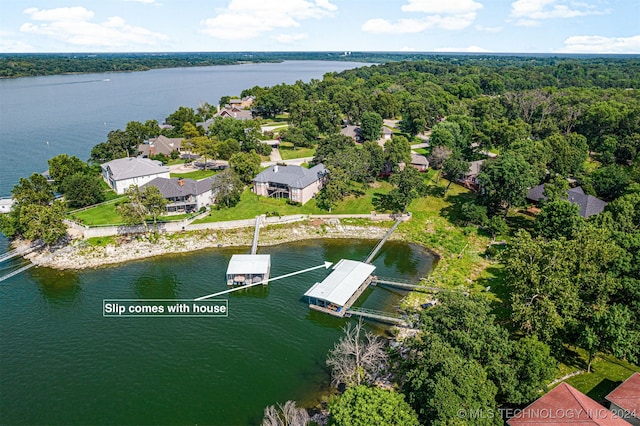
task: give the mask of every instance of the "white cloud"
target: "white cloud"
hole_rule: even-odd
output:
[[[28,15],[33,22],[23,23],[20,28],[20,32],[47,36],[77,46],[92,47],[105,47],[109,49],[118,49],[154,45],[161,41],[167,40],[168,36],[144,28],[130,25],[121,17],[114,16],[101,23],[90,22],[95,13],[83,7],[64,7],[49,10],[33,8],[26,9],[24,13]]]
[[[435,52],[459,52],[474,53],[478,53],[491,52],[491,51],[481,47],[473,45],[465,48],[453,47],[446,47],[436,48],[432,50]]]
[[[401,52],[413,52],[417,50],[413,47],[405,46],[400,49]]]
[[[401,19],[393,23],[384,19],[375,18],[377,19],[371,19],[367,21],[362,25],[361,29],[366,32],[385,34],[395,34],[416,33],[421,32],[434,25],[423,20],[411,19]]]
[[[371,33],[392,34],[417,33],[432,28],[437,28],[445,30],[460,30],[466,28],[472,24],[476,17],[476,11],[483,7],[482,3],[477,2],[473,0],[408,0],[407,4],[400,7],[403,12],[419,12],[427,15],[421,18],[399,19],[394,22],[380,18],[368,19],[361,27],[362,31]]]
[[[282,34],[272,37],[278,42],[287,44],[291,43],[308,38],[308,34],[302,33],[298,33],[296,34]]]
[[[537,26],[537,21],[542,20],[558,18],[571,18],[592,15],[602,15],[610,13],[610,10],[599,10],[593,5],[563,0],[516,0],[511,5],[511,10],[510,17],[515,20],[516,25],[523,26]]]
[[[18,53],[31,52],[36,50],[31,45],[23,41],[16,39],[16,34],[8,32],[0,31],[0,52],[14,53]]]
[[[401,10],[405,12],[421,12],[431,14],[462,14],[476,11],[484,7],[482,4],[473,0],[408,0],[408,4],[402,5]]]
[[[129,2],[135,2],[139,3],[148,4],[159,5],[159,3],[156,3],[156,0],[124,0],[122,1]]]
[[[259,0],[231,0],[226,8],[220,9],[215,17],[206,19],[202,21],[204,28],[201,32],[222,39],[247,39],[254,38],[263,33],[272,31],[279,28],[296,28],[301,26],[300,21],[307,19],[319,19],[332,16],[338,7],[327,0],[279,0],[275,1]]]
[[[480,25],[477,25],[476,24],[475,29],[482,32],[493,33],[498,33],[502,31],[504,27],[500,26],[492,27],[488,27]]]
[[[592,36],[573,36],[566,39],[564,47],[554,51],[558,53],[612,53],[635,54],[640,53],[640,35],[628,37],[614,37]]]

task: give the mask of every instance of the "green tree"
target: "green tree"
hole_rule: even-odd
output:
[[[181,106],[175,111],[169,115],[166,119],[166,123],[174,127],[174,133],[175,131],[177,136],[186,136],[181,133],[186,123],[191,123],[194,127],[197,121],[198,123],[198,117],[197,117],[193,108]]]
[[[372,425],[389,426],[401,425],[406,426],[418,426],[419,422],[415,412],[405,400],[402,394],[374,387],[368,387],[363,385],[346,389],[344,394],[334,400],[329,406],[330,417],[328,425],[343,426],[368,426]]]
[[[368,164],[368,173],[370,179],[375,179],[381,172],[384,166],[384,151],[382,147],[376,142],[370,141],[365,141],[362,146],[362,154],[365,158],[366,163]]]
[[[390,182],[396,187],[390,191],[389,196],[396,207],[396,209],[403,212],[407,212],[407,206],[415,199],[425,194],[426,190],[426,185],[424,184],[423,177],[416,169],[408,165],[402,172],[394,175],[390,178]]]
[[[229,161],[230,167],[245,185],[251,183],[260,170],[261,159],[259,155],[254,152],[246,153],[241,152],[232,155]]]
[[[469,162],[463,159],[461,155],[458,151],[455,151],[448,159],[443,162],[442,168],[449,181],[445,190],[445,195],[452,183],[458,179],[461,175],[469,170]]]
[[[407,373],[402,387],[409,403],[418,414],[420,424],[439,425],[455,424],[460,421],[460,409],[467,413],[473,411],[495,412],[496,408],[495,398],[497,391],[496,386],[489,380],[483,367],[473,359],[468,359],[460,355],[437,335],[425,335],[422,339],[422,344],[411,352],[406,368]],[[499,416],[475,419],[474,425],[501,425],[502,421]]]
[[[385,160],[386,166],[396,174],[399,170],[399,163],[409,164],[411,160],[411,147],[408,140],[402,136],[397,136],[385,142],[384,148]]]
[[[23,221],[22,217],[26,208],[34,205],[48,208],[52,203],[54,199],[53,189],[44,176],[35,172],[28,178],[20,178],[19,183],[15,185],[11,192],[14,203],[9,213],[0,215],[0,229],[7,237],[12,238],[18,235],[24,235],[28,230],[25,225],[29,223],[28,219]]]
[[[530,335],[535,335],[544,343],[556,343],[564,329],[574,322],[580,308],[580,288],[573,278],[577,253],[563,239],[545,241],[540,238],[534,240],[528,232],[520,230],[507,248],[502,254],[501,259],[504,265],[505,275],[504,282],[510,294],[512,312],[511,317],[517,328]]]
[[[536,216],[534,227],[537,234],[545,238],[552,239],[562,237],[569,239],[573,238],[576,232],[583,226],[584,220],[579,214],[579,208],[577,205],[564,200],[557,200],[559,201],[545,202],[540,213]]]
[[[134,225],[143,224],[145,231],[149,235],[149,228],[146,219],[147,215],[152,216],[154,229],[155,234],[156,228],[157,217],[165,213],[166,209],[167,200],[163,198],[158,188],[154,186],[148,185],[141,189],[136,185],[131,185],[125,192],[128,198],[127,202],[116,207],[116,211],[122,216],[127,225]]]
[[[461,216],[465,223],[465,227],[472,223],[479,226],[484,226],[488,222],[487,211],[487,207],[478,205],[472,202],[462,204],[461,211]]]
[[[414,101],[408,103],[402,112],[402,119],[399,123],[400,129],[404,132],[408,133],[412,136],[414,136],[425,131],[428,126],[429,117],[427,112],[423,103]]]
[[[517,384],[512,395],[511,394],[508,402],[518,404],[528,403],[536,399],[547,389],[547,385],[555,376],[557,369],[557,363],[551,354],[550,347],[533,336],[520,339],[514,343],[512,356],[511,367],[515,373],[515,379]]]
[[[105,200],[105,196],[102,184],[102,179],[97,176],[81,173],[76,173],[64,179],[61,189],[66,201],[70,207],[79,208],[99,203]]]
[[[212,192],[214,195],[216,204],[219,206],[223,206],[229,208],[235,206],[240,200],[243,189],[243,183],[233,170],[227,169],[216,175],[216,178],[212,185]]]
[[[48,160],[49,170],[49,174],[56,183],[58,185],[62,185],[64,180],[68,177],[75,174],[88,172],[88,165],[75,156],[69,156],[66,154],[60,154]]]
[[[367,141],[376,141],[381,138],[382,131],[383,119],[378,113],[369,111],[365,111],[362,115],[362,120],[361,129],[363,137]]]
[[[491,213],[493,213],[500,208],[504,209],[503,217],[506,217],[511,206],[524,203],[525,197],[529,189],[537,183],[535,175],[533,174],[529,164],[519,155],[515,154],[505,153],[496,159],[485,162],[479,175],[478,180],[482,189],[481,194],[481,198],[489,208]]]
[[[545,184],[543,193],[549,202],[564,200],[567,200],[568,196],[569,184],[567,180],[561,175],[557,174],[550,179],[548,183]]]
[[[204,158],[204,169],[206,170],[208,167],[208,159],[216,158],[217,154],[216,145],[217,145],[217,141],[206,136],[201,136],[190,139],[192,144],[193,144],[195,152],[200,155]]]
[[[57,242],[66,235],[66,227],[63,222],[65,214],[65,208],[63,203],[59,201],[54,201],[51,205],[29,204],[21,208],[20,217],[20,228],[23,229],[22,236],[29,240],[41,239],[46,244],[50,245]]]
[[[429,163],[431,167],[438,170],[436,178],[436,182],[439,182],[440,177],[442,168],[445,161],[450,158],[453,152],[452,150],[446,147],[442,146],[435,146],[432,150],[431,154],[429,157]]]
[[[332,208],[340,201],[344,199],[345,195],[349,192],[349,177],[343,169],[328,167],[329,172],[327,181],[324,187],[320,190],[316,196],[316,205],[320,208],[331,212]]]

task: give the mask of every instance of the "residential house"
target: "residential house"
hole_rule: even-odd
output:
[[[4,198],[0,198],[0,214],[5,213],[9,213],[11,210],[15,202],[12,197],[8,197]]]
[[[615,414],[624,419],[632,425],[640,426],[640,373],[636,372],[624,382],[605,397],[606,400],[610,402],[610,410]]]
[[[482,166],[485,160],[478,160],[469,162],[469,170],[465,173],[463,173],[459,180],[460,184],[466,187],[477,191],[479,187],[479,183],[477,178],[481,171]]]
[[[361,131],[360,127],[353,125],[347,125],[341,129],[340,133],[351,138],[356,142],[360,143],[364,142],[364,138]]]
[[[138,155],[146,158],[160,154],[167,156],[170,156],[173,151],[177,151],[180,155],[182,152],[182,138],[169,138],[163,135],[159,136],[160,137],[150,139],[143,144],[138,146]]]
[[[576,187],[568,190],[567,193],[567,201],[568,201],[579,206],[579,215],[585,218],[601,213],[608,203],[590,195],[585,194],[581,187]],[[544,193],[545,184],[542,184],[530,189],[527,195],[527,199],[538,203],[541,200],[548,200]]]
[[[203,207],[208,207],[215,202],[212,190],[212,186],[217,176],[213,176],[208,178],[197,181],[189,178],[168,178],[158,177],[143,185],[142,187],[151,186],[157,187],[164,198],[169,201],[166,207],[167,213],[171,214],[188,213],[196,212]]]
[[[251,110],[235,107],[237,106],[229,106],[227,105],[219,110],[215,115],[216,116],[227,117],[236,119],[241,120],[247,120],[253,118],[253,114]]]
[[[382,130],[382,140],[385,141],[390,140],[393,136],[393,131],[387,127],[383,125]]]
[[[511,426],[530,425],[575,425],[586,426],[590,425],[609,426],[628,426],[628,424],[618,416],[571,386],[563,382],[519,412],[506,423]]]
[[[421,172],[425,172],[428,168],[429,166],[429,162],[427,158],[423,155],[418,154],[414,153],[411,153],[411,160],[410,165],[417,169],[417,170]]]
[[[310,169],[299,166],[289,165],[274,165],[257,175],[254,179],[254,192],[259,195],[277,198],[287,198],[292,201],[304,204],[314,197],[323,187],[326,181],[328,173],[323,164],[319,164]]]
[[[275,149],[279,148],[281,144],[281,140],[279,139],[273,139],[271,140],[260,140],[260,143],[267,145],[268,145],[272,148]]]
[[[103,180],[118,194],[122,194],[132,185],[141,186],[158,177],[169,178],[169,168],[163,165],[158,161],[151,160],[147,158],[130,157],[113,160],[105,163],[101,165]]]
[[[230,99],[229,101],[229,105],[233,107],[241,108],[245,109],[251,107],[256,99],[256,97],[251,95],[247,96],[240,99]]]

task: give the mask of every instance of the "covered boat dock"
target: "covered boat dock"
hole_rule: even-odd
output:
[[[246,285],[258,283],[262,281],[265,286],[268,282],[270,271],[270,255],[259,255],[255,254],[249,255],[237,254],[232,256],[227,269],[226,276],[228,285]]]
[[[371,275],[376,268],[372,264],[345,259],[338,261],[330,275],[325,278],[322,282],[314,284],[304,295],[308,300],[310,308],[336,316],[343,317],[352,304],[353,304],[369,285],[372,279]]]

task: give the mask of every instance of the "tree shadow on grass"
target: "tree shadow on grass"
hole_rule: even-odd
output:
[[[534,231],[534,221],[530,218],[522,214],[517,214],[519,215],[508,216],[506,220],[508,226],[511,231],[509,235],[513,236],[514,232],[520,229],[524,229],[531,233],[535,232]]]
[[[559,357],[559,361],[568,366],[574,367],[582,370],[586,370],[587,364],[583,357],[576,351],[568,347],[565,347],[561,357]]]
[[[397,211],[397,207],[390,196],[386,194],[376,192],[373,194],[372,203],[373,206],[377,212],[393,212]]]
[[[442,209],[440,215],[448,220],[452,224],[460,226],[465,226],[464,219],[462,213],[462,206],[471,203],[475,203],[475,197],[468,193],[460,193],[462,194],[451,195],[446,197],[446,201],[450,203],[451,205]]]
[[[605,378],[604,378],[593,388],[587,393],[590,398],[602,404],[606,404],[605,396],[622,383],[623,382],[618,382]]]

